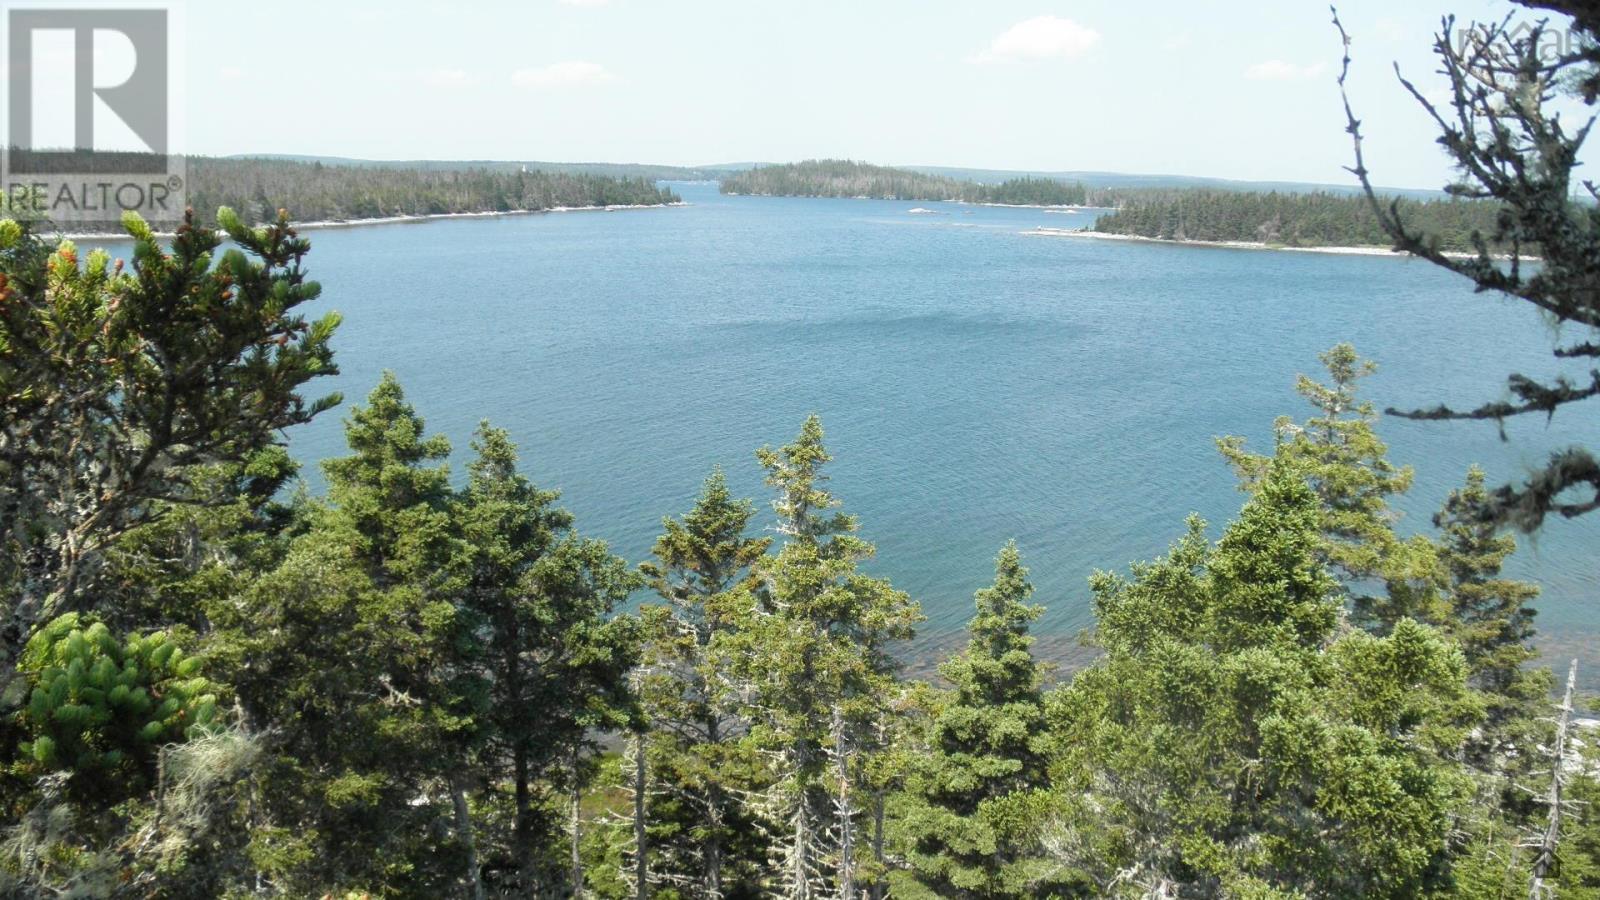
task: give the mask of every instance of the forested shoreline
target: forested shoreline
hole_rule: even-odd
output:
[[[717,167],[691,167],[634,163],[578,162],[560,162],[545,160],[503,160],[383,159],[379,160],[348,157],[283,154],[238,154],[223,158],[232,160],[284,161],[305,164],[321,163],[326,166],[412,170],[459,170],[476,169],[501,172],[534,171],[562,174],[596,175],[627,180],[643,179],[651,182],[668,181],[713,181],[728,169]]]
[[[1092,194],[1083,184],[1048,178],[1018,177],[993,185],[846,160],[810,160],[791,164],[762,166],[722,177],[720,184],[722,193],[759,196],[788,196],[940,201],[952,201],[1006,205],[1057,206],[1086,205]]]
[[[1026,177],[988,184],[851,161],[813,160],[800,163],[758,167],[722,178],[722,193],[757,196],[784,196],[960,202],[1023,206],[1087,206],[1111,208],[1092,226],[1095,232],[1183,242],[1246,243],[1292,247],[1392,247],[1366,196],[1315,191],[1301,193],[1200,188],[1089,188],[1078,182]],[[1406,224],[1436,238],[1441,251],[1475,253],[1474,233],[1482,235],[1494,251],[1505,249],[1492,243],[1502,205],[1488,200],[1402,198],[1393,201]],[[1538,248],[1522,247],[1529,254]]]
[[[354,167],[267,160],[203,158],[189,160],[190,200],[197,211],[231,207],[249,224],[271,221],[282,208],[298,221],[343,221],[401,216],[548,210],[558,208],[657,205],[680,201],[673,191],[643,178],[622,178],[600,175],[538,171],[499,171],[476,168],[454,169],[401,169],[372,166]]]
[[[1291,247],[1391,247],[1394,241],[1384,230],[1366,197],[1319,192],[1287,193],[1188,189],[1123,193],[1114,210],[1097,218],[1093,231],[1175,241],[1258,243]],[[1406,225],[1437,239],[1440,250],[1467,254],[1475,251],[1474,232],[1488,240],[1496,231],[1501,204],[1485,200],[1399,200],[1396,207]]]
[[[190,157],[186,161],[187,201],[211,225],[210,215],[221,206],[232,209],[249,225],[271,222],[284,209],[296,222],[357,222],[365,220],[446,215],[547,211],[552,209],[621,206],[654,206],[681,202],[676,193],[642,177],[619,177],[585,173],[464,166],[394,167],[381,164],[337,165],[281,159]],[[116,222],[102,224],[73,222],[72,231],[121,233]]]

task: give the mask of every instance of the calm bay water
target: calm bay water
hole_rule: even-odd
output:
[[[1275,415],[1307,413],[1292,389],[1296,372],[1319,373],[1316,353],[1345,339],[1383,366],[1366,389],[1379,406],[1474,405],[1502,395],[1506,373],[1552,374],[1551,331],[1526,305],[1472,292],[1425,263],[1394,259],[1188,248],[1020,234],[1036,226],[1076,227],[1089,215],[923,203],[941,215],[909,214],[919,203],[724,197],[707,185],[678,186],[687,208],[459,220],[315,231],[308,265],[325,290],[318,305],[346,316],[335,344],[347,406],[362,399],[385,368],[394,370],[431,428],[451,437],[463,473],[471,430],[484,416],[512,431],[533,479],[560,490],[581,527],[633,561],[645,558],[663,515],[683,513],[715,464],[770,517],[753,448],[788,441],[808,412],[821,413],[834,457],[832,487],[880,550],[873,568],[922,601],[932,641],[961,628],[1004,540],[1017,538],[1047,612],[1038,627],[1059,645],[1089,623],[1087,575],[1162,553],[1195,510],[1219,529],[1243,502],[1212,438],[1236,433],[1267,449]],[[1404,527],[1430,530],[1429,515],[1475,461],[1495,479],[1515,478],[1560,445],[1600,441],[1593,411],[1511,423],[1504,444],[1492,424],[1382,422],[1394,460],[1417,467]],[[1517,553],[1511,574],[1541,583],[1540,628],[1558,651],[1600,661],[1600,514],[1575,522],[1555,521]],[[340,410],[290,435],[294,454],[308,462],[343,452]]]

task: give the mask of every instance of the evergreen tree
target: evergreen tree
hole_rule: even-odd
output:
[[[1443,532],[1438,546],[1449,610],[1444,627],[1461,645],[1469,670],[1469,683],[1483,694],[1486,707],[1485,733],[1487,746],[1509,740],[1531,748],[1534,719],[1542,710],[1554,685],[1549,671],[1526,666],[1539,655],[1532,645],[1534,610],[1526,605],[1538,595],[1538,586],[1501,577],[1501,566],[1516,548],[1516,540],[1479,514],[1487,501],[1484,472],[1475,466],[1469,470],[1465,486],[1451,493],[1437,519]]]
[[[997,557],[995,583],[976,594],[977,613],[968,626],[970,639],[966,649],[939,667],[953,690],[931,724],[927,757],[914,767],[908,786],[910,797],[902,824],[909,847],[907,859],[918,880],[939,896],[961,898],[1035,897],[1043,891],[1039,881],[1048,867],[1030,850],[1037,837],[1026,827],[1027,817],[1019,814],[1046,785],[1046,757],[1041,738],[1046,729],[1041,682],[1044,669],[1030,653],[1029,625],[1043,610],[1027,603],[1032,591],[1014,543],[1008,543]]]
[[[456,757],[449,751],[472,720],[450,682],[462,627],[452,599],[462,582],[450,510],[453,497],[443,460],[450,448],[442,437],[430,437],[392,374],[386,374],[365,405],[352,411],[345,430],[352,455],[326,461],[330,503],[307,508],[307,522],[280,565],[254,582],[246,596],[218,605],[212,616],[219,632],[211,653],[224,665],[254,729],[281,728],[263,799],[273,825],[254,831],[252,852],[265,876],[292,894],[357,889],[425,896],[444,890],[463,870],[442,785]]]
[[[104,609],[96,615],[113,629],[135,630],[156,625],[183,634],[209,632],[211,608],[249,590],[250,582],[282,561],[305,506],[305,489],[286,490],[300,468],[283,447],[267,447],[242,462],[202,466],[189,475],[192,503],[157,504],[151,520],[129,531],[105,550],[98,597]]]
[[[1556,897],[1585,900],[1600,898],[1600,773],[1600,752],[1596,751],[1593,741],[1586,741],[1580,757],[1583,768],[1573,778],[1570,793],[1571,801],[1558,850]]]
[[[1134,568],[1132,581],[1100,572],[1093,580],[1098,640],[1107,654],[1051,702],[1059,754],[1051,766],[1060,802],[1051,843],[1059,860],[1101,896],[1415,897],[1436,883],[1445,861],[1449,831],[1466,792],[1466,772],[1450,759],[1472,720],[1460,650],[1426,627],[1404,618],[1382,639],[1355,630],[1335,635],[1339,606],[1335,583],[1321,562],[1320,501],[1293,463],[1279,458],[1263,473],[1254,496],[1213,548],[1197,522],[1167,558]]]
[[[336,373],[328,343],[339,321],[334,313],[310,323],[298,307],[318,296],[319,287],[306,279],[302,261],[310,246],[284,221],[252,232],[225,208],[217,214],[236,247],[216,255],[223,237],[186,219],[167,251],[145,222],[130,214],[122,222],[133,239],[131,271],[99,249],[81,257],[70,240],[50,247],[13,220],[0,220],[0,590],[8,598],[0,614],[0,694],[11,681],[23,648],[38,627],[64,613],[99,611],[98,589],[105,552],[120,538],[176,504],[197,502],[193,478],[213,464],[239,464],[281,441],[281,429],[306,421],[339,401],[336,395],[309,402],[299,393],[314,377]]]
[[[764,448],[757,453],[778,496],[774,503],[784,541],[780,551],[756,564],[757,589],[732,592],[726,603],[735,628],[718,647],[719,664],[735,679],[732,687],[751,726],[749,742],[768,756],[772,786],[764,798],[764,812],[775,828],[780,896],[808,900],[832,893],[850,896],[859,888],[862,806],[864,763],[876,744],[894,685],[895,664],[888,652],[889,641],[909,637],[920,614],[912,600],[885,581],[862,574],[857,568],[874,550],[856,534],[857,524],[826,489],[823,468],[829,460],[819,419],[811,416],[794,442],[779,449]]]
[[[1358,622],[1381,632],[1406,615],[1424,621],[1438,621],[1442,613],[1436,589],[1437,562],[1432,544],[1425,537],[1401,538],[1393,530],[1398,515],[1389,507],[1389,498],[1408,491],[1414,475],[1410,467],[1396,467],[1387,459],[1387,448],[1374,429],[1377,414],[1371,403],[1360,398],[1356,385],[1377,369],[1373,362],[1361,358],[1350,344],[1340,344],[1320,355],[1332,382],[1325,385],[1303,375],[1297,379],[1297,390],[1318,412],[1298,425],[1286,416],[1276,420],[1274,455],[1264,456],[1246,452],[1242,437],[1219,438],[1218,448],[1234,468],[1245,491],[1256,489],[1276,458],[1288,459],[1304,472],[1322,504],[1319,558],[1342,576]],[[1373,582],[1383,582],[1386,591],[1378,596],[1363,592]]]
[[[596,732],[626,725],[636,712],[627,674],[637,661],[639,636],[635,619],[611,616],[638,581],[603,542],[575,534],[571,514],[553,505],[559,495],[536,487],[517,471],[517,453],[506,432],[483,424],[476,435],[469,484],[456,512],[465,544],[466,578],[461,607],[479,648],[475,663],[488,701],[481,725],[481,766],[474,770],[479,786],[492,801],[504,785],[511,791],[511,834],[503,856],[483,863],[507,874],[499,887],[519,897],[535,897],[583,889],[560,855],[567,801],[593,772]]]
[[[271,562],[282,510],[269,499],[293,469],[282,447],[281,429],[308,420],[338,401],[300,396],[314,377],[337,372],[329,345],[338,315],[308,321],[297,308],[319,294],[302,267],[309,245],[284,221],[247,231],[226,208],[217,214],[235,248],[219,253],[223,236],[186,219],[167,248],[136,215],[122,220],[132,239],[131,267],[99,250],[81,256],[71,241],[44,242],[13,221],[0,222],[0,742],[7,746],[0,803],[10,814],[0,850],[0,895],[217,897],[247,868],[245,804],[264,742],[214,705],[230,690],[198,673],[210,603],[245,591],[244,579]]]
[[[395,374],[386,371],[364,407],[353,410],[346,427],[346,439],[352,455],[323,462],[332,512],[318,525],[340,531],[356,558],[379,587],[425,583],[444,574],[455,547],[449,534],[449,509],[452,497],[447,466],[443,462],[450,453],[449,441],[441,435],[426,437],[424,422],[407,401]]]
[[[718,599],[746,583],[750,566],[764,555],[772,539],[747,537],[754,504],[733,498],[719,469],[707,479],[693,509],[680,521],[667,517],[654,548],[655,561],[640,565],[652,587],[669,605],[644,610],[646,641],[641,672],[641,698],[650,732],[645,741],[645,764],[655,786],[648,803],[650,874],[687,897],[755,896],[764,870],[764,845],[737,798],[757,785],[756,765],[738,741],[746,730],[717,692],[718,673],[712,666],[710,647],[733,627],[720,611]]]

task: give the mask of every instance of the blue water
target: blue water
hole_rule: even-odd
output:
[[[1021,234],[1036,226],[1077,227],[1092,215],[926,203],[944,215],[908,215],[915,202],[720,197],[713,186],[683,185],[688,207],[427,222],[313,232],[309,267],[325,289],[320,305],[346,316],[335,345],[347,404],[361,399],[386,367],[395,371],[431,428],[451,438],[463,472],[472,428],[485,416],[512,432],[532,478],[560,491],[581,527],[633,561],[646,557],[663,515],[685,512],[707,472],[721,464],[736,489],[761,501],[763,528],[770,519],[753,448],[790,439],[807,413],[820,412],[834,457],[832,487],[880,551],[871,567],[922,602],[934,640],[961,628],[1004,540],[1017,538],[1047,611],[1038,628],[1059,638],[1089,625],[1087,575],[1162,553],[1195,510],[1219,528],[1243,502],[1212,438],[1237,433],[1266,449],[1276,415],[1308,413],[1292,389],[1297,372],[1320,373],[1315,354],[1345,339],[1383,366],[1366,384],[1378,406],[1472,405],[1503,396],[1506,373],[1553,374],[1552,332],[1526,304],[1474,293],[1426,263],[1397,259],[1179,247]],[[1504,444],[1492,424],[1382,422],[1394,460],[1417,467],[1404,526],[1419,530],[1473,461],[1495,479],[1515,478],[1558,446],[1600,440],[1592,408],[1554,419],[1510,422]],[[1593,658],[1600,602],[1600,515],[1553,523],[1517,553],[1511,574],[1541,583],[1540,624],[1550,642]],[[292,433],[292,450],[307,462],[342,452],[341,411]]]

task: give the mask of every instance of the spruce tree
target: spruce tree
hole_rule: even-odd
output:
[[[646,641],[639,679],[641,699],[650,733],[645,739],[644,762],[652,789],[647,806],[650,874],[688,898],[753,894],[764,869],[764,843],[737,798],[758,785],[757,766],[739,742],[746,730],[717,689],[719,675],[710,656],[711,645],[733,629],[718,600],[746,582],[750,568],[771,545],[771,539],[746,535],[755,509],[750,501],[733,499],[720,468],[707,479],[693,509],[680,520],[666,518],[654,548],[655,560],[640,565],[652,588],[668,605],[644,609]]]
[[[321,525],[340,533],[379,588],[411,582],[418,585],[446,574],[446,564],[455,550],[449,534],[449,508],[452,496],[446,460],[451,452],[448,440],[441,435],[426,436],[424,421],[405,399],[403,390],[393,372],[385,372],[378,386],[369,394],[367,406],[352,410],[345,436],[352,455],[326,460],[322,465],[328,479],[328,500],[333,510]]]
[[[1539,594],[1537,585],[1501,577],[1501,569],[1507,557],[1516,550],[1516,540],[1480,514],[1488,501],[1483,470],[1475,466],[1469,469],[1464,487],[1452,492],[1437,518],[1442,531],[1438,544],[1450,613],[1443,627],[1460,643],[1468,666],[1470,684],[1483,693],[1486,704],[1485,732],[1493,739],[1505,739],[1516,721],[1530,719],[1541,711],[1554,684],[1548,670],[1530,669],[1526,664],[1539,656],[1532,644],[1534,610],[1527,605]]]
[[[756,564],[757,588],[733,592],[727,599],[728,613],[737,625],[716,650],[744,716],[751,721],[750,744],[767,755],[772,786],[764,796],[763,811],[775,830],[778,894],[796,900],[810,900],[829,894],[851,895],[861,887],[861,827],[870,791],[862,791],[867,757],[875,750],[893,693],[895,664],[887,649],[890,641],[909,637],[920,615],[917,605],[886,581],[862,574],[857,567],[874,552],[871,544],[858,537],[855,518],[837,510],[840,504],[827,489],[823,469],[829,459],[819,418],[811,416],[794,442],[779,449],[764,448],[757,453],[778,496],[774,502],[784,543],[779,551]]]
[[[1039,880],[1047,866],[1031,850],[1032,837],[1018,813],[1046,783],[1046,755],[1040,739],[1046,728],[1041,681],[1045,668],[1031,656],[1029,626],[1043,608],[1027,604],[1032,590],[1014,542],[1006,544],[997,558],[994,584],[976,593],[976,614],[967,627],[971,639],[964,651],[939,666],[952,691],[931,723],[927,757],[913,765],[907,788],[909,799],[902,821],[910,867],[919,881],[939,896],[958,898],[1029,898],[1041,894]]]
[[[1132,580],[1100,572],[1093,580],[1097,640],[1107,653],[1051,701],[1052,730],[1058,750],[1051,769],[1059,802],[1047,842],[1057,859],[1099,896],[1416,897],[1438,885],[1469,778],[1453,757],[1473,720],[1460,651],[1440,633],[1404,618],[1382,639],[1356,630],[1338,631],[1339,594],[1322,560],[1321,502],[1292,461],[1278,458],[1262,475],[1257,491],[1217,544],[1209,544],[1198,519],[1165,559],[1134,567]]]
[[[636,711],[627,675],[639,657],[637,620],[612,615],[639,581],[604,543],[575,533],[571,514],[555,505],[558,493],[539,489],[517,470],[517,451],[505,431],[483,424],[476,434],[468,487],[455,512],[466,548],[461,608],[478,648],[475,661],[488,701],[480,727],[480,766],[472,771],[487,798],[495,798],[502,784],[509,786],[512,824],[503,867],[511,871],[503,886],[521,898],[583,889],[561,853],[566,802],[592,774],[597,732],[628,725]]]
[[[455,882],[462,870],[443,784],[459,759],[452,749],[472,720],[453,684],[462,630],[453,597],[461,587],[460,546],[451,522],[453,495],[443,460],[450,450],[443,437],[431,437],[392,374],[385,375],[364,406],[352,410],[345,429],[351,455],[326,461],[329,503],[306,506],[306,519],[281,564],[255,581],[244,596],[216,606],[212,616],[219,632],[210,649],[236,690],[253,729],[281,729],[263,798],[265,815],[276,825],[254,830],[251,852],[265,876],[294,894],[359,889],[424,895]]]
[[[1247,452],[1243,438],[1223,437],[1216,444],[1239,476],[1242,490],[1255,491],[1277,457],[1289,459],[1303,472],[1321,502],[1319,558],[1341,577],[1355,617],[1360,624],[1382,633],[1405,615],[1425,621],[1437,620],[1441,612],[1435,578],[1437,563],[1431,542],[1421,536],[1403,540],[1394,530],[1399,515],[1388,505],[1391,497],[1407,492],[1414,476],[1410,466],[1397,467],[1387,459],[1387,446],[1375,431],[1376,409],[1358,393],[1359,381],[1377,371],[1375,363],[1360,357],[1353,346],[1344,342],[1319,355],[1331,380],[1327,385],[1301,374],[1295,388],[1317,411],[1301,424],[1282,416],[1274,423],[1275,447],[1271,457]],[[1380,581],[1385,588],[1382,594],[1367,593],[1367,585]]]

